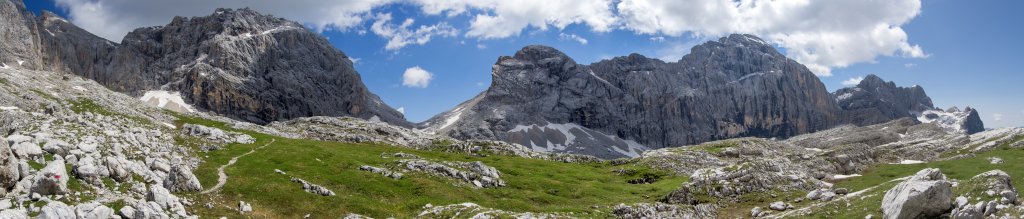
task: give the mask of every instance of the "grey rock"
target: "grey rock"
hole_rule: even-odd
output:
[[[377,167],[371,166],[361,166],[359,169],[361,170],[379,174],[383,175],[383,176],[395,179],[401,179],[403,175],[402,173],[397,172],[388,170],[384,168]]]
[[[785,202],[777,201],[779,202],[774,202],[770,203],[769,208],[772,210],[779,211],[783,211],[787,210],[787,205]]]
[[[0,65],[11,67],[19,67],[31,69],[38,67],[40,62],[39,45],[35,30],[34,20],[34,15],[29,12],[21,0],[5,0],[0,2],[0,37],[6,40],[0,47]],[[0,133],[5,136],[8,133]]]
[[[21,178],[21,172],[19,169],[19,161],[9,146],[7,140],[0,138],[0,195],[6,194],[8,190],[15,186],[15,185]]]
[[[240,201],[238,207],[239,211],[244,214],[245,213],[252,212],[253,210],[251,204],[247,203],[243,201]]]
[[[57,139],[53,139],[45,143],[42,149],[52,154],[62,156],[67,156],[72,148],[71,144],[68,143],[62,140]]]
[[[28,141],[19,142],[10,146],[15,155],[22,159],[32,159],[42,157],[43,151],[39,146],[39,145],[34,142]]]
[[[167,176],[164,180],[163,185],[166,188],[171,192],[194,192],[201,191],[202,187],[197,177],[193,174],[191,170],[188,166],[182,164],[178,164],[173,166]]]
[[[332,191],[328,189],[325,187],[319,185],[313,184],[301,179],[292,177],[291,180],[293,182],[300,183],[305,191],[315,194],[323,196],[335,196],[336,194]]]
[[[425,172],[433,175],[452,178],[466,182],[482,188],[495,187],[502,187],[507,185],[500,177],[500,173],[492,167],[487,166],[481,162],[457,162],[439,163],[418,159],[412,159],[410,160],[404,160],[400,161],[400,165],[408,170]],[[455,169],[455,167],[463,168],[468,170]]]
[[[128,166],[128,161],[123,159],[123,158],[111,156],[108,156],[104,158],[105,160],[105,165],[108,169],[109,174],[110,178],[111,178],[118,182],[127,182],[130,178],[132,173]]]
[[[762,208],[760,207],[755,207],[751,209],[751,217],[755,217],[753,218],[759,217],[762,212]]]
[[[131,206],[125,206],[118,210],[119,215],[123,217],[124,218],[130,218],[128,219],[134,218],[135,210],[135,208]]]
[[[58,195],[67,194],[68,190],[67,184],[70,177],[67,173],[64,162],[63,164],[62,160],[49,161],[46,166],[37,173],[30,191],[44,195]]]
[[[885,193],[882,203],[883,218],[889,219],[924,218],[930,218],[937,217],[949,211],[952,204],[952,196],[951,183],[947,181],[946,176],[941,173],[939,169],[929,168],[920,171],[905,181],[900,183]]]
[[[78,218],[85,219],[104,219],[111,218],[114,214],[114,210],[101,204],[97,202],[91,202],[89,203],[85,203],[75,206],[75,214],[78,215]]]
[[[134,211],[131,216],[131,218],[136,219],[167,219],[171,217],[162,211],[163,209],[160,204],[152,201],[147,202],[140,202],[133,207]],[[127,209],[122,208],[123,211]],[[159,187],[158,185],[153,187]]]
[[[620,204],[614,207],[612,213],[619,218],[630,219],[655,218],[716,218],[718,210],[716,206],[707,204],[702,204],[690,207],[682,207],[678,205],[672,205],[661,203],[636,203],[638,204],[630,205]],[[763,215],[765,212],[761,212]]]
[[[61,202],[57,201],[53,201],[44,206],[43,206],[39,216],[35,217],[38,219],[65,219],[76,218],[75,210],[67,205]]]

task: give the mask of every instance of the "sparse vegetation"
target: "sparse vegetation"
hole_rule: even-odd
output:
[[[219,194],[209,195],[189,194],[199,200],[212,199],[227,205],[241,201],[251,202],[256,210],[251,216],[277,218],[300,217],[307,214],[336,216],[348,213],[358,213],[373,217],[389,217],[406,218],[414,216],[427,204],[442,205],[470,202],[503,210],[541,212],[588,212],[596,214],[588,217],[607,217],[593,210],[593,206],[609,207],[620,203],[653,202],[680,186],[687,179],[639,167],[613,166],[607,163],[574,164],[504,156],[477,157],[466,155],[417,150],[376,144],[357,144],[281,138],[258,133],[231,129],[224,123],[191,117],[181,116],[178,124],[191,123],[247,133],[259,140],[252,145],[230,144],[223,149],[210,152],[202,165],[194,171],[204,186],[216,184],[216,168],[225,163],[232,157],[249,151],[274,139],[275,143],[241,159],[226,171],[231,177]],[[398,152],[415,154],[426,159],[446,161],[481,161],[498,169],[509,186],[484,189],[451,185],[448,180],[420,173],[410,173],[399,181],[358,170],[361,165],[385,166],[397,160],[381,158],[380,154]],[[336,192],[338,196],[324,197],[305,192],[294,183],[289,181],[290,177],[298,177],[324,186]],[[236,211],[226,208],[192,207],[201,216],[224,216],[237,215]],[[651,184],[631,184],[626,181],[642,176],[653,176],[661,179]],[[612,171],[619,168],[631,168],[639,170],[633,175],[618,175]],[[274,169],[284,170],[288,175],[274,174]]]

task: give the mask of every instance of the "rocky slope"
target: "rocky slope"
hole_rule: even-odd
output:
[[[408,126],[402,114],[390,108],[364,86],[352,63],[344,53],[336,49],[320,35],[312,32],[299,23],[261,14],[249,9],[219,9],[210,16],[189,18],[177,17],[165,26],[140,28],[128,34],[120,44],[97,37],[50,13],[44,13],[38,18],[26,11],[21,0],[3,0],[0,4],[0,25],[6,38],[24,41],[3,45],[0,58],[6,66],[16,63],[30,69],[71,73],[95,80],[113,90],[140,96],[149,91],[163,90],[179,92],[182,98],[196,107],[241,120],[264,124],[274,121],[311,116],[350,116],[368,119],[374,117],[397,125]]]
[[[421,124],[426,130],[463,139],[493,139],[518,143],[536,150],[588,154],[606,158],[635,157],[639,151],[739,137],[787,137],[826,129],[843,124],[870,125],[912,116],[917,112],[933,109],[931,101],[920,87],[900,88],[873,75],[868,76],[857,88],[843,89],[832,95],[806,67],[784,56],[762,40],[752,35],[732,35],[694,47],[690,53],[677,62],[665,62],[635,54],[586,65],[579,64],[556,49],[543,46],[527,46],[512,56],[501,56],[493,67],[491,87],[474,98]]]

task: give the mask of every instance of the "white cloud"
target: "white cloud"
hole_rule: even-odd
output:
[[[911,68],[916,66],[916,64],[912,63],[907,63],[903,65],[907,68]]]
[[[821,1],[797,0],[623,0],[616,5],[623,24],[622,28],[645,34],[662,34],[672,36],[680,36],[688,33],[697,36],[720,36],[732,33],[749,33],[758,35],[786,49],[788,56],[806,65],[820,76],[831,76],[831,68],[841,68],[856,63],[873,61],[877,56],[898,56],[919,58],[928,57],[920,47],[907,42],[907,34],[901,27],[919,14],[921,6],[920,0],[899,0],[877,1],[847,0]]]
[[[403,115],[405,115],[405,109],[404,107],[400,107],[397,109],[395,110],[397,111]]]
[[[571,24],[584,24],[590,27],[594,32],[606,32],[611,30],[618,19],[613,12],[611,0],[519,0],[515,1],[499,0],[450,0],[446,1],[426,0],[409,0],[420,5],[424,13],[435,15],[445,13],[450,16],[471,12],[473,13],[469,28],[466,35],[485,39],[496,39],[517,36],[525,29],[529,27],[545,30],[550,27],[562,29]]]
[[[666,43],[666,46],[661,48],[656,51],[656,55],[658,59],[668,62],[675,62],[680,60],[684,56],[690,53],[691,49],[698,44],[708,41],[704,39],[700,39],[698,40],[693,40],[685,43],[679,42],[674,42]]]
[[[651,41],[656,42],[663,42],[665,41],[665,37],[661,36],[657,36],[649,38]]]
[[[410,68],[406,69],[403,75],[403,80],[402,85],[407,87],[420,88],[426,88],[430,82],[433,78],[433,74],[425,70],[418,66],[415,66]]]
[[[481,87],[485,85],[484,82],[477,82],[476,85],[477,86]]]
[[[374,16],[375,20],[371,27],[371,31],[379,36],[388,39],[385,49],[394,51],[411,44],[422,45],[430,41],[433,36],[437,36],[450,37],[458,34],[459,31],[444,22],[428,26],[422,25],[415,29],[410,29],[415,20],[410,18],[404,20],[401,24],[397,25],[391,23],[392,17],[390,13],[382,13]]]
[[[560,38],[564,40],[572,40],[577,42],[583,45],[587,45],[588,44],[588,40],[575,34],[570,34],[560,33]]]
[[[856,86],[865,78],[863,77],[852,77],[854,78],[850,78],[840,83],[843,85],[847,87],[851,87]]]
[[[486,45],[482,44],[477,44],[476,47],[478,49],[482,49],[480,50],[485,49],[488,47]]]
[[[359,58],[348,57],[348,58],[353,64],[354,65],[358,63],[361,59]]]
[[[261,12],[301,22],[312,27],[317,31],[322,31],[331,29],[344,30],[353,27],[362,23],[367,13],[373,8],[391,3],[391,0],[357,0],[335,1],[309,0],[274,1],[230,0],[220,0],[214,1],[200,0],[150,1],[126,0],[56,0],[57,6],[68,11],[69,19],[76,25],[97,35],[115,42],[120,42],[124,35],[138,27],[142,27],[162,25],[169,23],[174,16],[203,16],[212,14],[216,8],[238,8],[249,7]]]
[[[993,114],[993,120],[996,121],[1001,121],[1003,119],[1004,115],[1002,114]]]

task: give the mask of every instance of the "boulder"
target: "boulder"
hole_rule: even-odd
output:
[[[920,171],[905,181],[898,184],[884,195],[882,203],[883,218],[890,219],[936,218],[949,211],[952,204],[952,185],[940,171],[939,169],[929,168]]]
[[[170,207],[178,201],[176,196],[172,195],[166,188],[159,186],[150,186],[149,191],[146,195],[146,200],[153,203],[157,203],[161,209],[165,209]]]
[[[105,159],[105,164],[108,169],[109,176],[116,181],[121,182],[125,182],[131,178],[131,172],[128,166],[128,161],[123,158],[111,156],[107,156]]]
[[[8,145],[7,141],[0,137],[0,195],[6,194],[6,190],[13,188],[21,178],[19,166],[19,161],[11,149]]]
[[[96,165],[96,161],[93,157],[89,156],[85,156],[78,161],[73,167],[73,172],[78,178],[83,180],[93,185],[102,185],[100,170]]]
[[[163,183],[163,186],[172,192],[194,192],[201,191],[202,187],[198,179],[192,172],[189,167],[183,164],[173,166]]]
[[[291,181],[294,182],[302,184],[303,189],[308,192],[324,196],[332,196],[336,195],[334,192],[322,186],[310,183],[304,180],[297,178],[291,178]]]
[[[58,201],[52,201],[42,208],[40,214],[35,219],[67,219],[76,218],[75,210],[63,203]]]
[[[776,202],[774,202],[769,205],[769,209],[777,211],[783,211],[787,210],[787,206],[789,206],[785,203],[780,201]]]
[[[135,211],[132,214],[132,219],[167,219],[171,217],[163,212],[161,205],[155,202],[151,201],[149,202],[142,202],[137,205],[133,207]],[[121,211],[125,210],[123,207]],[[156,187],[160,186],[153,186]]]
[[[52,139],[43,145],[43,150],[52,154],[61,156],[62,157],[68,155],[72,149],[72,145],[62,140]]]
[[[75,207],[75,212],[79,219],[106,219],[111,218],[114,214],[114,210],[97,202],[92,202],[88,203],[80,204]]]
[[[0,210],[0,218],[9,219],[28,219],[28,212],[25,211],[25,209],[8,209],[4,210]]]
[[[240,201],[239,204],[239,211],[244,214],[245,213],[252,212],[253,210],[251,205],[250,204],[243,201]]]
[[[51,161],[36,175],[31,191],[43,195],[59,195],[66,194],[68,191],[67,183],[69,179],[65,165],[62,160],[54,160],[56,161]]]
[[[25,141],[27,142],[22,142],[14,144],[11,147],[15,154],[22,159],[38,158],[43,155],[43,150],[36,143],[29,141]]]
[[[135,211],[136,211],[134,207],[130,206],[125,206],[118,210],[119,215],[123,218],[127,218],[129,219],[134,218]]]
[[[1011,203],[1017,203],[1017,193],[1012,183],[1011,178],[1007,173],[1001,170],[991,170],[972,177],[966,184],[977,186],[984,189],[985,193],[988,197],[997,199],[1002,198],[1006,198]]]

